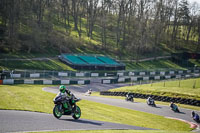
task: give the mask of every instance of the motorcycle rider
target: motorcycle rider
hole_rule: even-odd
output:
[[[150,95],[147,100],[147,102],[149,105],[153,105],[154,104],[154,100]]]
[[[92,93],[92,89],[89,89],[85,94],[85,96],[90,96]]]
[[[74,97],[74,96],[68,88],[67,89],[65,85],[60,85],[59,90],[59,91],[56,96],[56,97],[61,96],[66,99],[66,102],[63,103],[64,108],[68,108],[70,111],[72,108],[72,104],[73,106],[72,100]]]
[[[191,116],[193,119],[194,120],[198,122],[199,122],[199,115],[193,111],[192,112]]]
[[[170,104],[171,109],[172,107],[173,109],[176,105],[172,102]]]
[[[178,106],[172,102],[170,104],[171,109],[175,111],[179,112]]]
[[[133,100],[133,98],[134,98],[132,93],[128,92],[126,95],[126,100],[128,101],[129,100]]]
[[[92,94],[92,89],[89,89],[88,92],[88,94]]]
[[[132,95],[129,91],[126,96],[127,98],[131,96]]]

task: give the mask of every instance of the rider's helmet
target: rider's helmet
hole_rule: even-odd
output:
[[[63,85],[62,84],[59,88],[60,92],[63,93],[66,91],[66,87]]]

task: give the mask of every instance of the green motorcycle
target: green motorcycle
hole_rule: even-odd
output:
[[[53,101],[55,105],[53,111],[53,115],[58,119],[63,115],[73,115],[71,116],[75,119],[79,119],[81,116],[81,108],[80,110],[79,106],[76,105],[76,102],[80,101],[82,99],[72,98],[72,106],[69,102],[69,99],[65,98],[67,97],[62,96],[58,96],[53,100],[55,101]],[[67,107],[63,105],[65,104],[63,103],[68,103],[67,106]]]

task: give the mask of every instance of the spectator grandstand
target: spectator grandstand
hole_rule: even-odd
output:
[[[117,61],[107,56],[99,55],[94,55],[86,54],[88,55],[78,54],[61,54],[59,57],[60,60],[73,68],[79,70],[125,70],[125,66],[124,64]]]

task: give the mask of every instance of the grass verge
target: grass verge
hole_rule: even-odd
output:
[[[107,105],[85,100],[82,100],[82,101],[78,103],[82,111],[82,118],[94,120],[104,121],[118,123],[131,125],[150,128],[163,130],[180,131],[190,131],[189,125],[183,122],[175,120],[168,119],[161,116],[156,115],[132,110],[113,106]],[[42,88],[46,86],[43,85],[0,85],[0,109],[26,110],[33,111],[43,112],[48,113],[52,113],[53,106],[54,106],[52,101],[55,96],[55,94],[50,93],[42,91]]]
[[[40,70],[55,70],[53,71],[64,70],[75,71],[74,69],[65,64],[61,62],[57,59],[49,59],[47,60],[40,60],[42,61],[36,60],[11,60],[13,61],[6,60],[0,61],[0,69],[10,70],[19,69],[28,69],[35,70],[33,69]]]
[[[168,132],[173,133],[191,133],[187,131],[170,131],[158,130],[160,131],[152,130],[80,130],[78,131],[63,131],[57,132],[59,131],[53,132],[55,131],[49,132],[39,132],[42,133],[170,133]]]
[[[144,94],[148,94],[164,96],[177,97],[185,98],[194,99],[200,100],[200,78],[197,78],[193,79],[181,80],[169,81],[165,81],[149,84],[140,85],[121,87],[122,88],[111,89],[110,91],[130,92],[132,92]]]
[[[179,69],[184,70],[185,68],[175,63],[168,59],[159,59],[161,60],[157,59],[159,60],[146,61],[138,62],[139,63],[134,62],[130,63],[132,62],[127,62],[126,65],[126,69],[131,70],[146,70],[144,71],[149,70],[162,70],[175,69]]]

